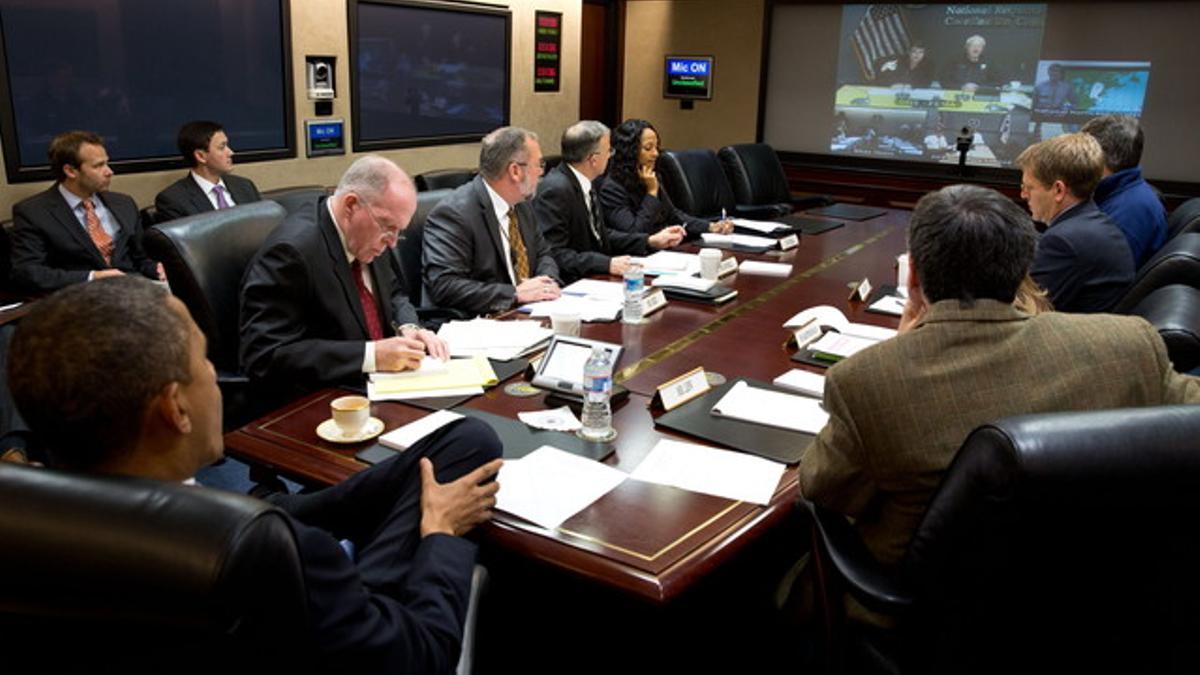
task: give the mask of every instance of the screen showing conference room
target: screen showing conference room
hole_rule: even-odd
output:
[[[88,129],[103,135],[111,160],[173,160],[177,157],[176,136],[181,124],[196,119],[215,119],[227,127],[232,146],[239,152],[278,150],[281,157],[294,142],[288,132],[291,113],[285,85],[285,27],[281,0],[193,0],[169,3],[158,0],[0,0],[9,112],[12,122],[5,130],[5,156],[10,168],[30,172],[27,179],[45,178],[31,173],[47,166],[47,146],[52,136],[69,129]]]
[[[507,124],[508,108],[509,13],[505,10],[465,6],[460,8],[359,0],[350,6],[355,19],[351,27],[352,86],[356,123],[352,126],[357,149],[383,148],[445,140],[478,138],[497,127]]]
[[[843,157],[860,164],[881,160],[930,163],[958,163],[955,140],[967,126],[974,145],[967,157],[970,165],[1006,168],[1028,144],[1076,129],[1093,116],[1114,111],[1139,116],[1148,133],[1144,165],[1151,178],[1197,181],[1193,158],[1200,149],[1200,134],[1182,133],[1200,111],[1200,89],[1195,86],[1195,65],[1200,62],[1200,46],[1180,36],[1181,27],[1200,25],[1197,3],[1047,3],[895,4],[776,4],[772,13],[763,132],[766,141],[782,151]]]

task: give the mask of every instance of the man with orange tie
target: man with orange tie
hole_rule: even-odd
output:
[[[416,193],[412,180],[390,160],[369,154],[356,160],[343,175],[332,197],[318,197],[293,213],[271,233],[247,269],[242,284],[240,323],[240,360],[248,375],[270,392],[284,393],[327,384],[361,384],[365,372],[410,370],[419,366],[425,354],[444,359],[449,357],[445,342],[419,325],[416,310],[409,301],[405,285],[420,280],[405,280],[390,255],[383,255],[409,223],[416,208]]]
[[[163,222],[192,215],[262,200],[256,185],[251,180],[232,174],[234,153],[225,130],[216,122],[200,120],[187,123],[179,131],[177,144],[185,165],[190,168],[189,173],[159,193],[155,198],[156,222]]]
[[[538,179],[543,173],[543,158],[535,133],[516,127],[503,127],[488,134],[482,141],[480,155],[480,173],[473,181],[458,188],[438,204],[427,217],[423,242],[423,263],[426,288],[436,306],[457,309],[473,315],[498,313],[523,304],[559,298],[559,269],[542,237],[530,201],[536,191]]]
[[[102,138],[95,133],[84,131],[69,131],[55,137],[50,143],[48,155],[56,183],[46,190],[17,204],[14,208],[11,279],[16,288],[28,293],[44,294],[75,283],[127,273],[141,274],[151,279],[163,279],[161,267],[144,254],[141,244],[141,228],[137,206],[129,195],[108,191],[113,174]]]

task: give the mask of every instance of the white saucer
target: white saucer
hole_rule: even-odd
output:
[[[371,416],[356,435],[350,436],[344,435],[341,429],[332,418],[323,421],[316,429],[317,435],[324,440],[335,443],[355,443],[373,439],[382,433],[384,429],[384,421]]]

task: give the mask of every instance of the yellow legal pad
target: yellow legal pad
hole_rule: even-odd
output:
[[[375,394],[389,394],[448,389],[459,389],[471,387],[484,387],[498,384],[498,379],[488,358],[480,356],[465,358],[456,358],[445,362],[445,369],[429,373],[418,372],[386,374],[375,373],[372,377]]]

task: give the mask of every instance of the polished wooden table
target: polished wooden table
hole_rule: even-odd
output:
[[[886,215],[802,239],[799,247],[789,252],[736,257],[792,263],[788,278],[739,274],[722,280],[740,292],[735,300],[717,307],[674,301],[643,324],[601,323],[584,325],[584,337],[625,344],[625,356],[615,378],[631,390],[630,398],[614,410],[614,425],[619,433],[607,462],[630,473],[661,438],[680,436],[656,427],[649,403],[656,386],[700,365],[731,378],[742,376],[768,381],[798,364],[791,361],[784,321],[801,309],[825,303],[842,309],[851,320],[895,327],[897,319],[865,312],[865,302],[848,302],[848,284],[869,276],[874,286],[895,282],[894,258],[904,251],[908,212],[890,210]],[[795,466],[789,467],[767,507],[629,480],[551,532],[503,512],[483,531],[484,543],[658,604],[672,600],[786,518],[792,509],[797,487]],[[346,447],[318,439],[314,428],[328,416],[328,401],[344,392],[332,389],[315,393],[225,436],[229,454],[311,485],[332,484],[366,467],[353,457],[364,445]],[[526,398],[508,395],[501,385],[465,403],[465,407],[514,418],[519,411],[544,409],[544,395]],[[372,414],[382,419],[389,430],[429,414],[422,409],[399,402],[373,403]]]

